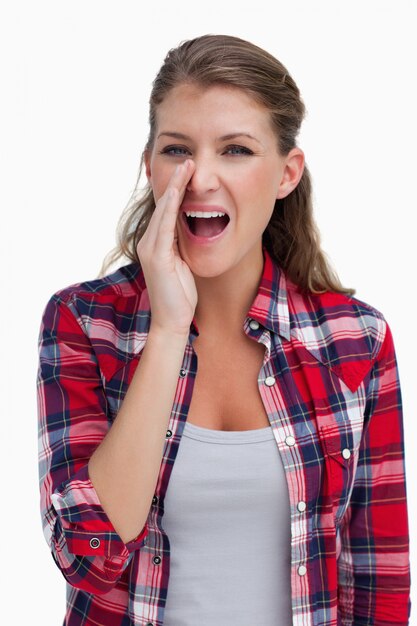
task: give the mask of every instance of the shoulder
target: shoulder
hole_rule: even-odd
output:
[[[110,273],[100,278],[91,279],[80,282],[73,283],[56,291],[51,297],[67,303],[78,298],[94,298],[98,299],[140,296],[142,292],[146,287],[140,265],[132,262],[132,263],[125,265]]]
[[[108,331],[113,325],[115,332],[126,332],[134,322],[137,314],[142,312],[141,325],[146,325],[146,321],[149,311],[149,301],[142,267],[137,263],[131,263],[121,267],[105,276],[71,284],[58,290],[50,297],[45,310],[55,314],[55,310],[65,311],[69,309],[85,332],[90,336],[92,327],[96,327],[98,333],[100,325],[103,330],[106,324]]]
[[[302,294],[291,282],[288,289],[288,297],[292,336],[303,343],[307,349],[345,381],[352,390],[356,389],[370,369],[380,352],[389,329],[384,314],[372,305],[356,297],[336,292],[327,292],[320,294]]]
[[[43,311],[39,338],[40,342],[55,340],[69,342],[78,349],[92,349],[106,379],[110,379],[118,369],[135,356],[145,341],[150,323],[150,312],[148,295],[142,269],[138,263],[130,263],[103,277],[74,283],[58,290],[50,297]]]

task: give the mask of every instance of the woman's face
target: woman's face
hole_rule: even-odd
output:
[[[271,126],[269,112],[242,90],[221,85],[203,88],[188,84],[181,84],[170,91],[157,109],[157,125],[154,145],[151,151],[145,154],[146,173],[156,202],[164,192],[175,167],[187,158],[193,159],[195,169],[186,189],[177,220],[178,245],[181,256],[195,273],[201,276],[212,276],[225,271],[227,265],[235,265],[248,254],[261,254],[263,233],[271,217],[276,199],[285,197],[295,188],[301,177],[304,166],[304,153],[295,147],[285,158],[278,153],[277,138]],[[181,209],[193,205],[201,205],[208,210],[209,206],[221,207],[231,218],[224,235],[212,243],[201,245],[187,237]]]

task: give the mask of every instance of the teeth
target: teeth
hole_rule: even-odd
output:
[[[189,211],[185,211],[187,217],[193,217],[204,218],[215,217],[224,216],[225,214],[226,213],[218,212],[214,212],[216,211],[210,212]]]

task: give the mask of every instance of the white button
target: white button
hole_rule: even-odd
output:
[[[306,509],[306,502],[302,501],[299,501],[297,505],[297,508],[299,512],[304,512]]]
[[[306,566],[304,565],[300,565],[298,568],[298,573],[300,576],[304,576],[306,574],[307,570]]]
[[[292,436],[288,436],[285,438],[285,442],[287,446],[294,446],[295,444],[295,438]]]
[[[342,455],[345,460],[349,459],[351,455],[351,451],[347,448],[345,448],[344,450],[343,448]]]
[[[255,320],[251,320],[249,324],[250,328],[254,330],[257,330],[259,327],[259,323]]]
[[[273,376],[269,376],[265,379],[265,383],[267,386],[271,386],[275,384],[275,378]]]
[[[100,540],[97,538],[95,537],[91,539],[89,543],[91,548],[96,549],[100,546]]]

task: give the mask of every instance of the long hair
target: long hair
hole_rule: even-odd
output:
[[[141,157],[136,186],[128,203],[119,220],[117,228],[117,245],[106,255],[101,268],[99,277],[104,276],[110,266],[123,255],[131,261],[139,263],[136,247],[147,228],[155,207],[153,192],[149,182],[138,192],[138,185],[144,164],[144,152],[152,150],[155,139],[157,108],[172,88],[185,83],[205,87],[216,85],[229,85],[243,90],[269,111],[273,127],[276,133],[278,152],[285,157],[296,144],[296,139],[306,111],[299,89],[287,70],[274,56],[254,44],[234,36],[208,34],[181,43],[178,47],[169,50],[159,71],[153,82],[149,103],[149,135]],[[272,216],[262,236],[262,243],[275,261],[288,277],[301,291],[315,293],[333,291],[353,295],[356,290],[343,287],[336,273],[320,246],[320,235],[313,217],[312,186],[310,173],[306,164],[301,178],[295,189],[284,198],[276,200]]]

